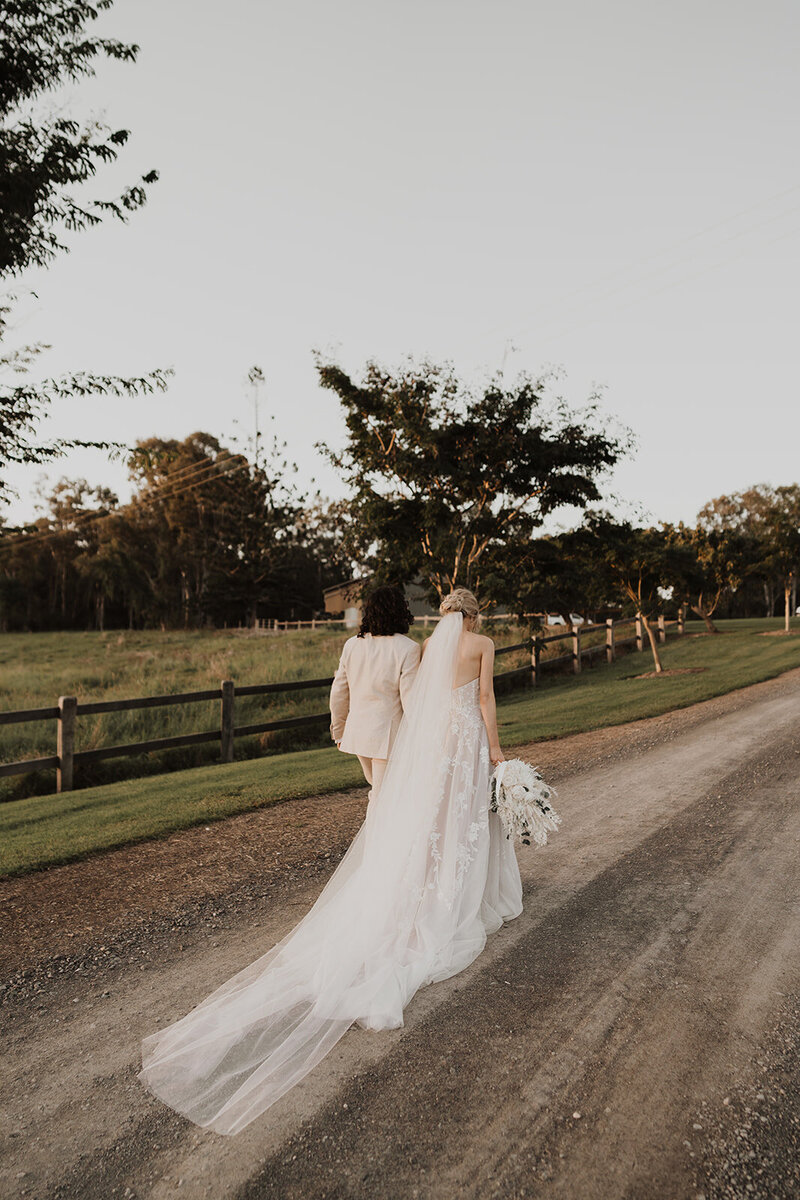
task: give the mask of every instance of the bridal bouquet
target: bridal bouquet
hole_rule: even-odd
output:
[[[491,777],[490,811],[498,813],[507,838],[519,836],[523,845],[530,845],[532,839],[538,845],[546,844],[548,832],[556,832],[562,820],[550,805],[550,799],[557,795],[556,791],[545,783],[539,771],[520,759],[514,759],[499,763]]]

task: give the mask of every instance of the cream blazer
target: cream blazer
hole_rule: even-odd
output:
[[[418,643],[400,633],[394,635],[353,637],[345,643],[330,693],[331,735],[342,751],[370,758],[387,758],[419,665],[421,648]]]

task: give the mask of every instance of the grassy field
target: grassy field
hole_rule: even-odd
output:
[[[210,631],[76,632],[0,635],[0,707],[7,710],[54,706],[60,695],[73,695],[84,702],[217,689],[223,679],[233,679],[238,686],[328,677],[334,673],[344,641],[352,632],[338,628],[284,633],[257,633],[247,630]],[[78,751],[214,729],[219,726],[219,701],[214,701],[78,717],[76,747]],[[212,762],[218,758],[218,746],[212,744],[107,761],[81,767],[77,782],[84,785],[150,774]],[[323,712],[327,709],[327,688],[263,697],[238,698],[235,722],[245,724]],[[53,755],[55,751],[55,721],[0,726],[0,763]],[[315,727],[236,739],[236,758],[249,758],[326,744],[327,729]],[[0,780],[0,800],[54,791],[53,770]],[[499,644],[511,644],[525,636],[521,630],[505,625],[494,629]],[[502,659],[503,671],[524,663],[525,653]],[[416,627],[413,633],[420,641],[431,631]]]
[[[353,786],[362,778],[355,760],[328,747],[209,767],[83,789],[60,796],[32,797],[0,807],[0,874],[14,874],[83,857],[93,852],[130,843],[282,801]],[[780,630],[780,621],[725,622],[720,637],[697,636],[671,640],[663,649],[667,669],[699,668],[698,673],[636,678],[652,666],[649,654],[630,654],[609,667],[599,665],[577,677],[557,677],[536,690],[506,697],[499,704],[501,739],[506,746],[556,737],[662,713],[769,678],[800,665],[800,637],[760,636],[766,631]],[[688,626],[689,633],[700,633],[700,624]]]

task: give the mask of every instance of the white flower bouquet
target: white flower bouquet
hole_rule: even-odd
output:
[[[523,845],[530,845],[532,839],[538,846],[546,843],[548,833],[557,831],[562,820],[551,806],[550,799],[557,796],[557,792],[544,781],[539,771],[520,759],[513,759],[499,763],[491,777],[490,792],[490,811],[498,813],[507,838],[520,837]]]

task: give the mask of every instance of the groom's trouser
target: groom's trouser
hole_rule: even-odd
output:
[[[371,785],[374,794],[378,793],[387,765],[387,759],[377,758],[369,758],[359,755],[358,757],[367,782]]]

